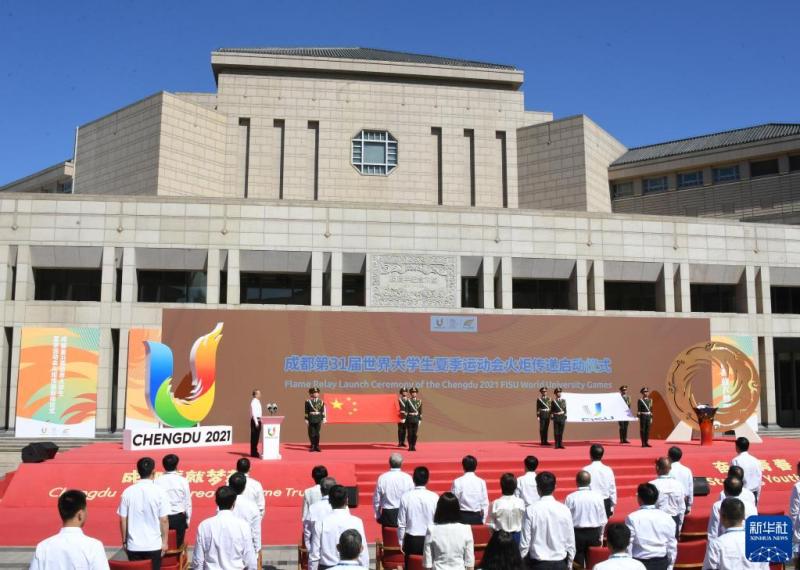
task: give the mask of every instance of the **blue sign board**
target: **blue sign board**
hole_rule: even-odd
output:
[[[792,523],[790,518],[786,516],[766,516],[758,515],[749,517],[745,522],[745,553],[748,560],[754,562],[786,562],[792,558]]]

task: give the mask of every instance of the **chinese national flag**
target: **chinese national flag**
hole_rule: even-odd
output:
[[[393,394],[325,394],[323,398],[325,405],[327,423],[396,423],[400,421],[399,402],[397,395]]]

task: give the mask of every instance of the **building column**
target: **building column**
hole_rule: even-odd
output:
[[[591,277],[591,288],[588,309],[596,311],[605,311],[604,280],[604,264],[603,260],[594,260],[592,264]]]
[[[321,306],[323,298],[323,251],[312,251],[311,260],[311,306]]]
[[[137,302],[137,287],[136,264],[136,250],[132,247],[126,247],[123,252],[122,269],[122,281],[121,302],[124,304],[131,304]]]
[[[227,304],[236,305],[240,305],[240,250],[236,249],[229,249],[227,256]]]
[[[98,367],[97,388],[97,399],[96,430],[109,430],[111,413],[110,407],[111,397],[110,393],[112,373],[111,369],[113,361],[111,332],[109,328],[101,327],[100,332],[99,355]]]
[[[18,246],[15,300],[33,300],[35,295],[30,246],[25,245]]]
[[[777,424],[776,383],[774,365],[774,345],[772,336],[765,336],[757,338],[758,352],[759,374],[761,382],[760,416],[761,422],[767,425],[773,425]]]
[[[112,303],[115,299],[115,277],[116,273],[115,260],[115,247],[103,247],[102,256],[101,281],[101,292],[100,299],[101,303]]]
[[[504,309],[509,310],[513,308],[513,260],[511,256],[503,256],[501,262],[501,285],[502,301],[501,308]]]
[[[746,303],[746,307],[742,307],[743,311],[749,314],[756,314],[757,310],[756,279],[756,268],[750,265],[746,265],[744,273],[745,285],[745,296],[744,303]]]
[[[8,429],[14,429],[16,422],[16,405],[20,359],[21,337],[22,327],[14,327],[13,334],[11,369],[8,396],[8,404],[9,416]]]
[[[675,313],[675,290],[674,277],[675,269],[672,263],[668,262],[664,262],[662,270],[662,279],[661,279],[663,291],[659,290],[663,295],[661,302],[663,302],[663,307],[661,307],[665,313]],[[657,306],[659,302],[657,299]]]
[[[582,312],[587,311],[588,307],[587,259],[577,259],[575,266],[575,278],[574,285],[571,286],[571,291],[574,291],[574,298],[571,304],[572,308]]]
[[[679,263],[679,281],[676,294],[680,294],[680,312],[688,313],[691,312],[691,300],[690,277],[690,269],[688,263]]]
[[[761,266],[757,274],[756,281],[757,308],[759,313],[769,315],[772,313],[771,308],[771,289],[770,266]]]
[[[207,284],[206,289],[206,304],[218,304],[220,297],[220,250],[215,248],[208,249],[206,267],[206,278]]]
[[[12,282],[13,275],[12,266],[14,262],[12,258],[14,253],[9,245],[0,245],[0,301],[5,300],[10,300],[13,283]]]
[[[118,382],[117,389],[116,411],[117,423],[117,431],[123,431],[125,427],[126,417],[127,386],[129,339],[130,329],[126,328],[119,328],[119,357],[117,375]]]
[[[483,298],[482,307],[485,309],[491,309],[495,308],[494,285],[494,258],[491,256],[484,256],[481,267],[481,281]]]
[[[342,252],[331,252],[330,266],[331,272],[330,276],[331,282],[330,302],[331,306],[339,307],[342,306],[342,280],[343,258]]]

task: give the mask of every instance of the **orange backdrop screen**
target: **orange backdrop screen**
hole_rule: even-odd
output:
[[[174,350],[174,378],[190,383],[189,354],[192,343],[220,323],[225,324],[217,355],[216,399],[205,425],[233,425],[236,441],[247,441],[250,393],[255,387],[262,390],[262,403],[276,402],[286,418],[281,438],[288,442],[306,441],[303,407],[309,386],[318,386],[324,392],[354,395],[396,393],[401,386],[418,386],[423,404],[423,423],[420,429],[420,440],[531,440],[536,435],[535,400],[541,385],[573,392],[608,392],[628,383],[634,403],[640,386],[647,385],[657,393],[662,390],[670,363],[684,347],[710,338],[708,319],[565,316],[518,316],[295,311],[166,309],[163,314],[162,341]],[[322,441],[393,441],[396,431],[394,424],[326,424]],[[567,438],[610,437],[616,433],[616,424],[567,424]]]

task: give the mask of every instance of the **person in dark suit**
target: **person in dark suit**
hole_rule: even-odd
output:
[[[305,403],[305,420],[308,427],[308,435],[310,443],[310,452],[320,452],[321,450],[319,446],[321,427],[325,420],[325,404],[319,396],[320,392],[319,388],[311,388],[309,391],[309,398]]]
[[[541,387],[539,393],[536,404],[536,413],[539,423],[540,445],[551,445],[548,441],[548,435],[550,420],[550,415],[551,401],[547,394],[547,388]]]
[[[567,404],[565,399],[561,397],[562,389],[559,387],[554,390],[554,398],[551,402],[551,415],[553,422],[555,445],[555,449],[564,449],[563,442],[563,435],[567,418]]]
[[[412,387],[410,391],[410,397],[406,402],[405,406],[406,412],[406,427],[409,447],[409,451],[416,451],[416,446],[418,434],[419,426],[422,420],[422,403],[418,396],[419,391],[416,387]]]
[[[649,389],[646,387],[642,387],[640,391],[641,397],[637,403],[637,414],[640,426],[640,435],[642,447],[652,447],[649,443],[649,437],[650,429],[653,419],[653,415],[652,411],[653,401],[649,396]]]
[[[631,422],[625,421],[618,422],[619,428],[619,436],[621,444],[625,444],[630,443],[627,437],[629,424]],[[628,389],[628,385],[624,385],[619,388],[620,394],[628,407],[630,409],[631,402],[630,397],[627,393]]]
[[[406,447],[406,437],[407,431],[406,418],[407,412],[406,407],[406,403],[408,399],[408,389],[404,387],[399,390],[399,420],[397,428],[398,428],[398,447]]]

